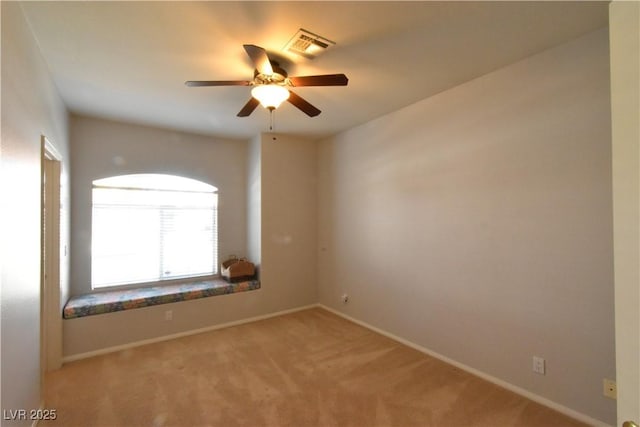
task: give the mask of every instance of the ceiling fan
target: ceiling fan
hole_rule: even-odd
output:
[[[321,86],[344,86],[348,84],[348,78],[343,74],[336,74],[289,77],[286,71],[279,66],[278,62],[270,60],[265,49],[257,45],[242,45],[255,66],[254,80],[222,81],[188,81],[184,83],[190,87],[217,86],[253,86],[251,93],[252,97],[238,113],[237,117],[248,117],[260,103],[271,112],[286,100],[311,117],[319,115],[321,111],[298,95],[291,91],[286,87]]]

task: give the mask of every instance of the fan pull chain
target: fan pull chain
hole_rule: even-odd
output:
[[[274,124],[274,120],[273,116],[274,108],[269,108],[270,114],[270,119],[269,130],[272,131],[273,131]]]
[[[275,108],[271,107],[269,107],[270,117],[270,121],[269,128],[270,132],[273,132],[275,126],[274,119],[274,112]],[[277,139],[275,135],[272,135],[272,140],[274,141],[278,140]]]
[[[275,108],[271,107],[269,107],[269,131],[273,132],[273,128],[275,127],[275,122],[273,118],[273,113],[275,110]]]

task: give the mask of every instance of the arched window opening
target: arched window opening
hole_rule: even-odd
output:
[[[217,188],[203,182],[178,176],[155,174],[136,174],[110,177],[93,181],[92,198],[92,289],[213,275],[218,273]]]

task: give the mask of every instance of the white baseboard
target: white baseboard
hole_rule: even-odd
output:
[[[308,309],[318,307],[317,303],[309,305],[280,311],[244,319],[214,325],[202,328],[190,330],[178,333],[137,341],[121,345],[109,347],[92,351],[63,357],[63,364],[87,358],[150,344],[202,333],[224,328],[240,325],[292,313]]]
[[[610,425],[552,401],[522,388],[468,366],[400,337],[347,315],[341,312],[319,303],[317,306],[350,321],[394,340],[414,349],[458,368],[471,374],[515,393],[559,412],[570,417],[587,424],[596,427],[611,427]]]

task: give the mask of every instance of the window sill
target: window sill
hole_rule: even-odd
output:
[[[63,319],[70,319],[93,315],[108,313],[157,305],[241,292],[259,289],[261,283],[257,280],[251,280],[234,283],[228,283],[222,279],[213,279],[196,282],[112,291],[88,294],[72,297],[65,306],[63,312]]]

